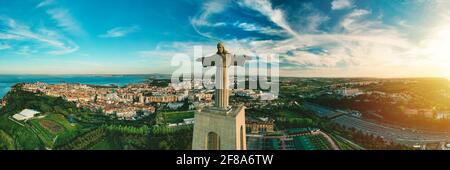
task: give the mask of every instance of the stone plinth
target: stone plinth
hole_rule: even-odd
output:
[[[214,150],[246,150],[246,139],[245,116],[245,106],[236,106],[228,109],[224,109],[215,107],[210,107],[195,113],[195,121],[193,138],[192,149],[195,150],[205,150],[209,149]]]

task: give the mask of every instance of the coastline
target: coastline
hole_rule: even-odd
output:
[[[0,75],[0,101],[10,91],[12,86],[19,83],[32,83],[41,82],[49,84],[70,83],[77,83],[95,86],[112,86],[110,85],[121,86],[131,84],[144,82],[150,78],[159,77],[165,77],[161,75],[154,75],[150,74],[146,75],[88,75],[18,75],[6,74],[4,75]]]

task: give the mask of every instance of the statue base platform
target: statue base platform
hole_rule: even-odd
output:
[[[194,150],[246,150],[246,139],[245,116],[245,106],[241,105],[242,106],[237,106],[226,108],[208,107],[202,110],[195,111],[194,122],[194,130],[192,148]]]

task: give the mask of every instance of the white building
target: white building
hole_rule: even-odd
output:
[[[195,124],[194,123],[194,118],[186,118],[188,119],[183,119],[185,125]]]
[[[168,107],[171,109],[176,109],[180,108],[185,104],[181,102],[174,102],[172,103],[168,103],[167,106]]]
[[[20,121],[23,120],[27,120],[34,117],[35,115],[40,113],[40,112],[33,110],[29,109],[25,109],[23,110],[19,113],[12,116],[15,119]]]
[[[436,119],[450,119],[450,111],[446,111],[448,112],[438,112],[436,115]]]
[[[116,116],[122,118],[128,119],[132,118],[136,116],[136,111],[132,110],[122,110],[117,112],[116,111]]]
[[[363,94],[359,89],[351,88],[342,88],[344,89],[340,89],[336,90],[336,93],[346,97],[353,97]]]

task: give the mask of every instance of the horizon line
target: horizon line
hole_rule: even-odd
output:
[[[6,74],[0,73],[0,76],[69,76],[73,75],[82,76],[96,76],[94,75],[103,76],[121,76],[119,75],[131,76],[136,75],[134,76],[143,75],[170,75],[172,74],[162,73],[110,73],[79,73],[71,74],[73,73],[49,74],[37,74],[29,73],[25,74],[21,73],[15,74]],[[362,79],[366,78],[373,79],[397,79],[414,78],[418,79],[423,78],[441,78],[446,79],[450,81],[450,78],[445,77],[441,76],[387,76],[383,77],[377,76],[328,76],[324,75],[326,76],[279,76],[277,77],[288,78],[349,78]]]

